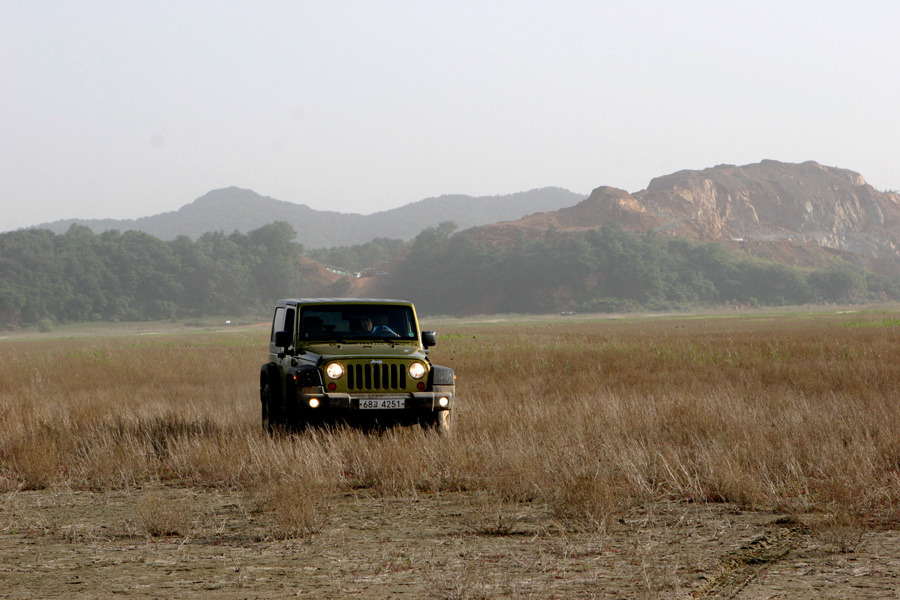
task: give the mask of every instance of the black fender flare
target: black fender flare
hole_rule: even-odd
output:
[[[261,398],[266,384],[268,384],[272,395],[272,400],[276,407],[281,407],[284,403],[285,382],[280,379],[278,364],[271,362],[264,365],[261,370],[260,377],[260,390]]]
[[[265,364],[260,368],[259,386],[261,392],[265,388],[267,383],[277,378],[277,366],[272,362]]]
[[[324,385],[320,371],[317,367],[310,365],[305,365],[299,367],[290,369],[287,374],[287,378],[295,388],[310,387],[321,387]]]
[[[431,373],[431,385],[455,385],[455,374],[453,369],[448,367],[433,365]]]

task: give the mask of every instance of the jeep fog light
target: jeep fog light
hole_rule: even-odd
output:
[[[446,408],[449,404],[449,398],[445,397],[439,397],[438,402],[439,406]]]
[[[408,371],[410,376],[414,379],[418,380],[422,378],[427,371],[425,365],[419,362],[413,362],[409,367]]]
[[[343,374],[344,370],[340,364],[336,363],[330,363],[326,368],[326,373],[328,377],[332,379],[336,379],[340,378]]]
[[[311,398],[308,402],[309,406],[314,409],[319,407],[320,403],[319,399],[315,398]]]

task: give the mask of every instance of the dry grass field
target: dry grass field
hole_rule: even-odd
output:
[[[424,323],[440,332],[434,360],[456,368],[460,398],[450,438],[408,427],[371,434],[342,429],[269,437],[259,427],[258,370],[266,355],[267,326],[145,335],[53,333],[0,339],[0,598],[511,598],[888,598],[900,584],[900,309],[590,319],[581,317]]]

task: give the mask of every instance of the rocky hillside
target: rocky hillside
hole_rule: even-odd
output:
[[[767,160],[756,164],[742,166],[722,165],[698,171],[685,170],[653,179],[647,189],[634,193],[607,187],[599,187],[585,200],[578,205],[500,225],[494,236],[504,228],[556,229],[587,229],[614,222],[631,231],[651,230],[702,240],[736,242],[776,242],[814,245],[875,259],[900,261],[900,194],[875,190],[860,174],[848,170],[823,166],[815,162],[795,164]]]
[[[503,196],[477,197],[454,195],[427,199],[394,209],[366,215],[316,210],[309,207],[262,196],[250,190],[232,187],[210,192],[178,210],[132,220],[62,220],[36,226],[62,234],[74,223],[88,227],[97,233],[112,229],[121,231],[139,230],[168,241],[180,235],[195,238],[208,231],[247,232],[278,220],[290,223],[298,233],[297,241],[310,248],[363,244],[377,237],[397,239],[411,239],[424,229],[446,221],[453,221],[462,228],[516,219],[540,211],[551,211],[578,203],[585,196],[558,188],[544,188]]]

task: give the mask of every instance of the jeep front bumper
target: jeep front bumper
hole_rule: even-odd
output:
[[[454,386],[435,386],[434,390],[429,392],[366,394],[357,394],[325,392],[323,388],[303,388],[297,397],[300,410],[306,414],[315,413],[376,413],[382,410],[393,411],[404,411],[414,413],[425,413],[452,409],[454,398]]]

